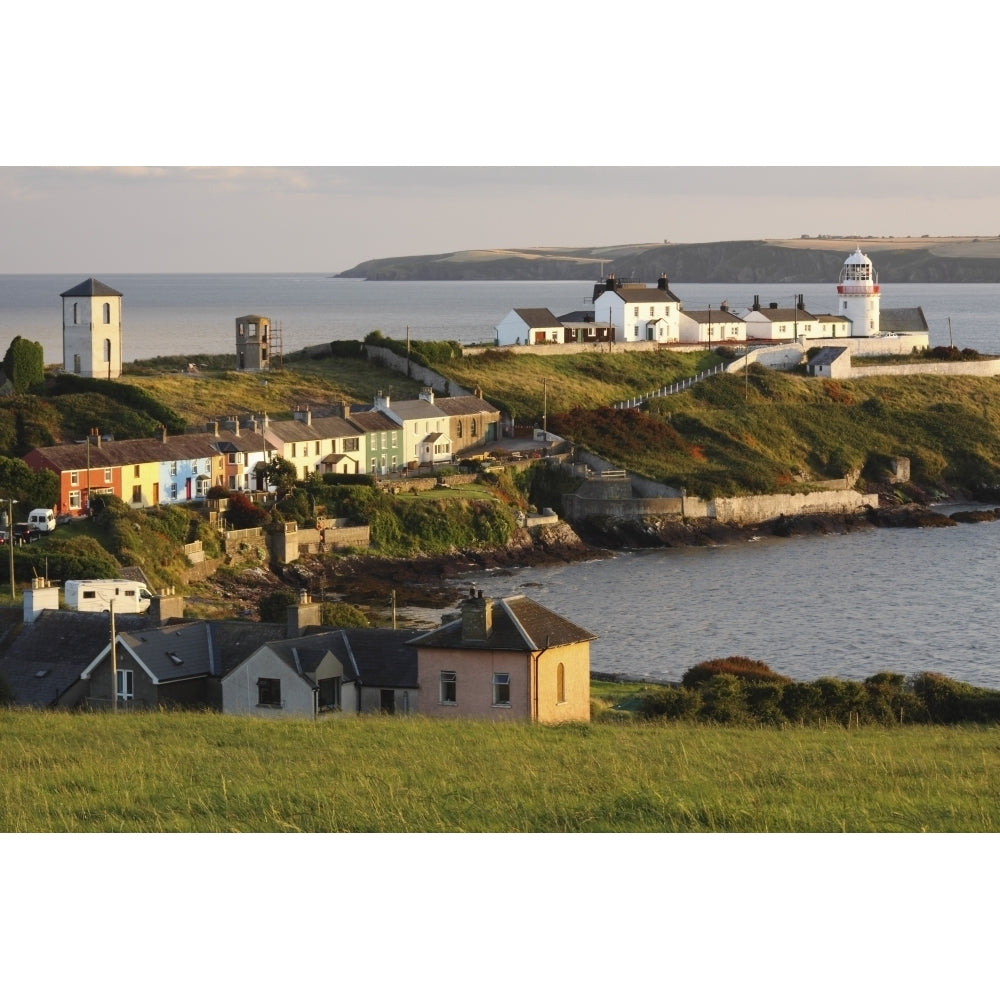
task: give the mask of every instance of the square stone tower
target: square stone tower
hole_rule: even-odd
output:
[[[89,278],[62,294],[64,369],[68,372],[95,378],[118,378],[122,373],[122,293],[93,278]]]

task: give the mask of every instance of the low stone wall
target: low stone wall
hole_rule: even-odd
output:
[[[563,496],[564,515],[569,522],[582,521],[589,517],[608,517],[618,520],[640,520],[647,517],[667,516],[690,518],[705,518],[736,525],[760,524],[778,517],[805,514],[838,514],[859,512],[869,507],[878,508],[878,494],[864,494],[851,490],[829,490],[820,492],[800,494],[782,494],[724,498],[708,501],[695,497],[659,498],[588,497],[575,494]]]
[[[884,376],[943,375],[952,377],[961,376],[991,377],[1000,374],[1000,358],[991,360],[917,363],[897,365],[892,364],[853,366],[843,377],[847,379],[856,379],[865,377]]]

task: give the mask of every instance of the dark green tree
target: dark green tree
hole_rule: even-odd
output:
[[[40,343],[16,336],[9,346],[2,363],[3,372],[13,385],[14,391],[20,393],[28,391],[31,387],[42,383],[44,376],[44,351]]]

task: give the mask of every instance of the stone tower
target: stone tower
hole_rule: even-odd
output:
[[[851,336],[858,337],[878,336],[880,329],[880,290],[871,260],[857,248],[846,260],[842,268],[837,288],[841,313],[851,319]]]
[[[251,315],[236,318],[236,343],[237,365],[238,370],[257,371],[266,371],[270,369],[271,347],[270,333],[271,323],[267,317]]]
[[[118,378],[122,373],[122,293],[93,278],[88,279],[61,294],[63,318],[63,366],[66,371],[88,377],[99,378]]]

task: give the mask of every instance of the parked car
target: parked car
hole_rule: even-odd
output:
[[[6,545],[8,541],[9,533],[6,529],[0,529],[0,545]]]
[[[40,533],[37,527],[27,523],[24,522],[15,524],[13,533],[13,537],[16,544],[22,544],[31,543],[39,540]]]

